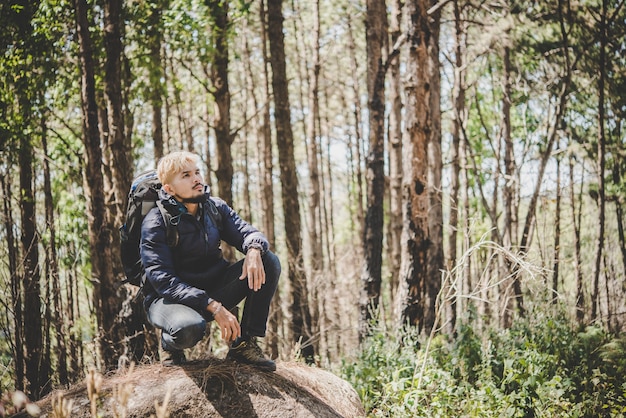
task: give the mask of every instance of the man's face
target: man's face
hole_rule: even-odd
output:
[[[203,179],[199,169],[195,163],[191,162],[186,164],[181,172],[175,174],[169,184],[165,184],[164,187],[166,191],[179,201],[183,203],[198,203],[204,198],[204,188]]]

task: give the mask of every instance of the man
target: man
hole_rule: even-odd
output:
[[[164,156],[158,163],[157,174],[162,185],[159,195],[160,202],[172,217],[171,224],[175,226],[178,238],[176,246],[168,245],[167,226],[159,208],[153,208],[146,216],[142,225],[140,252],[146,275],[146,280],[143,289],[148,320],[162,331],[161,345],[169,355],[165,363],[176,365],[185,363],[184,349],[193,346],[204,337],[207,321],[215,320],[220,328],[222,339],[231,344],[226,358],[253,365],[264,370],[275,371],[275,362],[266,357],[257,344],[256,337],[265,337],[270,304],[277,286],[281,268],[278,258],[268,249],[269,245],[265,236],[243,219],[221,199],[210,196],[209,187],[204,185],[198,164],[198,155],[180,150]],[[220,239],[244,253],[245,258],[231,265],[221,256]],[[229,311],[245,298],[241,322]]]

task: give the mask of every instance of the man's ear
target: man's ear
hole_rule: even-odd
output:
[[[173,194],[173,191],[170,185],[168,184],[163,184],[162,187],[168,194]]]

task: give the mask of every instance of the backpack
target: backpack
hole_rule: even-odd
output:
[[[166,225],[167,231],[167,245],[174,249],[178,243],[178,232],[176,224],[172,222],[173,215],[163,206],[158,196],[161,186],[155,169],[143,172],[133,179],[129,193],[128,202],[124,223],[120,228],[120,239],[121,259],[126,277],[121,284],[128,283],[137,286],[142,286],[145,277],[140,255],[141,227],[144,218],[153,207],[158,206]],[[208,198],[209,206],[207,212],[220,231],[222,230],[221,215],[212,200]]]

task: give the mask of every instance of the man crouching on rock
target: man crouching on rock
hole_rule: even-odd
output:
[[[208,187],[204,183],[198,164],[199,158],[196,154],[181,151],[168,154],[158,162],[157,174],[162,186],[159,195],[160,204],[172,215],[170,228],[158,207],[153,208],[144,219],[142,226],[140,251],[146,277],[143,289],[148,320],[156,327],[162,330],[161,346],[168,355],[165,364],[178,365],[186,361],[183,349],[192,347],[204,337],[207,322],[214,320],[219,326],[222,338],[230,344],[227,358],[269,371],[276,370],[275,362],[266,357],[257,344],[256,337],[265,337],[270,304],[277,286],[281,268],[279,259],[268,249],[269,244],[265,236],[254,227],[240,218],[238,214],[222,200],[211,196]],[[221,239],[245,254],[245,258],[231,265],[223,257],[220,245]],[[229,311],[245,298],[241,322]],[[173,225],[177,235],[176,244],[172,245],[169,231]]]

